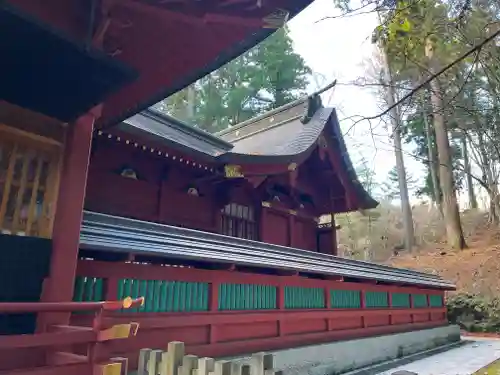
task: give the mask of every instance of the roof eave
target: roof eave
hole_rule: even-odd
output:
[[[178,92],[221,67],[257,45],[272,34],[276,30],[272,29],[262,29],[253,33],[246,39],[234,45],[219,55],[216,59],[209,63],[202,68],[190,74],[184,76],[179,80],[173,84],[161,90],[156,94],[138,103],[135,107],[129,108],[116,116],[110,118],[106,121],[99,124],[99,128],[103,130],[122,122],[140,112],[147,110],[160,101]]]
[[[330,127],[337,142],[338,142],[339,150],[342,162],[344,165],[349,177],[351,188],[355,190],[358,206],[353,210],[360,209],[371,209],[376,208],[379,204],[365,189],[360,182],[351,159],[347,150],[344,138],[342,134],[339,121],[335,110],[333,110],[330,119]]]
[[[167,126],[175,127],[177,129],[198,139],[214,145],[218,147],[225,148],[228,150],[232,149],[234,146],[233,144],[222,139],[216,136],[202,130],[192,125],[188,124],[173,117],[167,115],[157,110],[152,108],[148,108],[139,114],[153,119]],[[127,120],[123,121],[127,123]]]

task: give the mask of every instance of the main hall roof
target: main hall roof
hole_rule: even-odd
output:
[[[275,30],[310,4],[313,0],[212,0],[208,1],[170,0],[7,0],[0,3],[0,52],[7,68],[1,71],[0,99],[67,123],[99,104],[104,104],[97,126],[102,129],[130,117],[183,88],[245,52],[263,40]]]
[[[213,135],[152,109],[141,112],[117,125],[116,129],[156,144],[165,146],[219,164],[255,165],[278,164],[288,165],[292,163],[300,164],[307,159],[314,149],[318,147],[318,140],[322,134],[328,135],[333,150],[339,157],[350,184],[349,188],[357,198],[360,209],[374,208],[378,204],[364,189],[358,180],[344,141],[335,109],[320,106],[313,112],[311,117],[306,119],[305,116],[311,104],[311,96],[303,98]]]

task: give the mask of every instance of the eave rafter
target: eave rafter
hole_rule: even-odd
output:
[[[121,0],[118,4],[147,14],[154,11],[156,17],[161,17],[179,20],[199,26],[209,24],[232,24],[242,27],[256,28],[256,27],[276,29],[282,27],[288,21],[289,13],[286,9],[271,9],[267,15],[261,16],[266,10],[263,4],[262,0],[226,0],[210,2],[183,0],[158,0],[154,2],[145,2],[137,0]],[[117,0],[107,0],[113,2]],[[255,13],[253,17],[251,13]]]
[[[125,21],[116,16],[114,11],[119,4],[122,4],[116,0],[91,0],[89,20],[89,27],[87,46],[90,47],[102,50],[111,56],[119,55],[122,51],[121,46],[123,43],[121,36],[123,29],[133,26],[131,21]]]

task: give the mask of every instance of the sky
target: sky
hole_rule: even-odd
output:
[[[293,40],[295,51],[302,56],[317,78],[318,83],[321,87],[337,79],[338,84],[333,93],[324,94],[323,102],[336,108],[353,163],[359,162],[362,155],[376,173],[376,180],[382,182],[386,180],[388,172],[395,166],[395,158],[389,135],[378,120],[360,122],[360,118],[377,115],[381,112],[375,94],[371,88],[355,86],[349,83],[366,75],[369,70],[369,60],[373,57],[374,47],[371,42],[371,35],[377,24],[377,16],[374,12],[346,17],[338,17],[340,13],[335,7],[332,0],[317,0],[288,23],[290,35]],[[406,169],[416,178],[423,178],[424,174],[422,164],[410,156],[412,149],[411,145],[404,147]],[[311,93],[316,87],[315,83],[308,89]],[[323,17],[336,17],[322,20]]]
[[[382,183],[387,180],[388,173],[395,165],[394,150],[390,140],[390,133],[382,127],[380,121],[359,121],[363,117],[370,117],[381,113],[386,108],[380,107],[373,89],[352,85],[353,81],[363,77],[369,77],[370,65],[375,49],[371,42],[372,32],[378,24],[377,16],[374,12],[339,18],[340,11],[336,9],[332,0],[315,0],[312,4],[288,23],[295,51],[303,57],[318,79],[319,88],[337,79],[338,83],[333,93],[322,95],[323,103],[336,107],[351,159],[355,165],[364,157],[374,172],[376,181]],[[425,170],[421,162],[413,157],[414,145],[402,145],[406,170],[417,181],[424,178]],[[486,192],[477,186],[475,190],[481,206],[485,208],[487,203]],[[461,191],[457,196],[460,205],[463,209],[468,206],[467,192]],[[414,204],[420,201],[410,191],[410,201]],[[316,84],[311,84],[308,90],[311,94],[318,88]],[[324,17],[334,17],[329,19]]]

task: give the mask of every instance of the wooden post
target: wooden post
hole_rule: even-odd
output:
[[[48,302],[72,301],[78,256],[80,235],[80,230],[82,219],[90,155],[94,124],[100,113],[99,107],[77,119],[75,123],[70,125],[66,137],[59,191],[52,235],[52,251],[50,269],[50,274],[41,300]],[[69,321],[70,313],[61,313],[57,314],[46,314],[41,318],[42,324],[57,323],[66,325]]]
[[[280,310],[285,310],[285,286],[281,281],[277,286],[277,296],[276,294],[277,302],[277,308]],[[278,336],[284,336],[285,334],[282,320],[278,320],[277,322],[278,328]]]
[[[263,352],[254,354],[250,359],[250,363],[240,360],[228,361],[224,360],[216,361],[212,358],[198,358],[197,356],[184,354],[184,343],[180,342],[170,342],[168,346],[168,351],[164,352],[160,350],[142,349],[139,355],[139,367],[137,375],[282,375],[282,372],[274,369],[274,356]],[[105,374],[98,373],[98,375],[107,375]],[[123,358],[117,358],[118,361]]]
[[[152,349],[146,348],[140,350],[139,355],[138,366],[138,370],[137,375],[147,375],[147,365],[151,356]]]
[[[185,355],[182,360],[182,364],[179,368],[178,374],[181,375],[192,375],[192,371],[197,369],[198,367],[198,357],[193,355]]]
[[[159,350],[152,350],[150,354],[149,360],[147,364],[147,375],[156,375],[160,372],[160,368],[161,364],[163,351]]]
[[[330,215],[331,221],[331,233],[332,249],[331,254],[335,256],[339,255],[338,254],[337,235],[336,230],[337,232],[336,225],[333,211]]]
[[[410,293],[409,297],[410,299],[410,303],[411,315],[410,313],[411,319],[411,323],[413,323],[415,322],[415,318],[413,313],[414,311],[414,303],[413,294]]]
[[[214,371],[215,362],[213,358],[209,358],[205,357],[206,358],[201,358],[198,360],[198,364],[197,375],[209,375],[209,373]]]
[[[231,375],[231,362],[227,361],[216,361],[215,364],[214,371],[214,375]]]
[[[267,354],[262,352],[258,353],[252,355],[251,360],[251,375],[266,375],[266,370],[272,370],[274,366],[274,359],[272,354]]]
[[[393,310],[392,293],[393,292],[388,291],[388,298],[389,316],[389,325],[392,325],[393,323],[393,315],[392,317]]]
[[[365,296],[365,292],[364,290],[360,290],[360,307],[362,310],[361,322],[362,328],[366,328],[366,323],[364,314],[366,310]]]
[[[430,296],[427,292],[426,295],[427,308],[430,308],[431,307],[430,300]],[[429,312],[428,315],[428,321],[432,321],[432,312]]]
[[[214,280],[210,285],[210,305],[209,307],[210,313],[214,314],[218,312],[219,304],[219,290],[220,282]],[[214,324],[209,324],[209,339],[211,344],[217,343],[217,326]]]
[[[259,229],[259,240],[265,242],[266,240],[266,235],[265,237],[266,231],[265,233],[266,219],[266,213],[267,215],[266,207],[264,207],[263,204],[260,208],[260,217],[258,229]]]
[[[295,218],[292,212],[290,210],[288,218],[288,239],[289,247],[294,247],[295,241],[294,231],[295,229]]]
[[[331,310],[331,305],[330,290],[329,286],[327,286],[323,288],[325,289],[324,290],[325,306],[327,310]],[[331,322],[329,318],[327,316],[326,321],[327,332],[331,330]]]
[[[167,371],[165,375],[178,375],[178,369],[182,364],[183,359],[185,352],[184,342],[171,342],[168,344],[168,348],[166,361]]]

